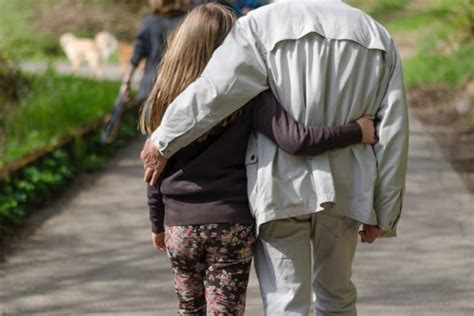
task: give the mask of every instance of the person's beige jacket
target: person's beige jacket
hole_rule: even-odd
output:
[[[379,142],[373,146],[360,144],[314,157],[298,157],[287,154],[262,135],[256,133],[249,141],[247,160],[249,196],[258,225],[271,220],[296,216],[328,209],[366,224],[376,224],[394,234],[401,210],[405,184],[408,143],[408,118],[400,57],[390,36],[382,26],[362,12],[336,0],[286,0],[263,7],[238,20],[235,26],[220,48],[217,49],[201,77],[194,82],[170,105],[160,126],[152,135],[152,141],[166,158],[198,137],[219,121],[246,103],[260,92],[270,87],[274,94],[293,116],[307,125],[333,125],[346,123],[366,114],[376,114]]]

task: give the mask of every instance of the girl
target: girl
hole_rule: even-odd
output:
[[[179,302],[179,314],[205,315],[207,311],[214,315],[242,315],[245,308],[245,295],[248,281],[255,234],[247,196],[245,162],[247,141],[251,130],[255,128],[287,151],[294,154],[311,155],[361,142],[374,143],[374,129],[372,119],[365,117],[346,125],[328,128],[304,127],[287,114],[269,91],[259,95],[240,110],[224,120],[196,141],[183,148],[169,160],[157,187],[148,187],[148,197],[154,244],[159,250],[166,248],[175,277],[175,287]],[[189,13],[169,40],[167,49],[161,63],[159,76],[141,114],[140,123],[142,132],[151,132],[159,125],[167,106],[181,91],[201,74],[213,52],[221,43],[233,25],[235,18],[231,11],[220,5],[211,3],[197,7]]]

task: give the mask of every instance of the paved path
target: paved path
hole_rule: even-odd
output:
[[[153,250],[150,240],[141,163],[137,158],[142,142],[141,138],[121,152],[101,174],[83,177],[61,199],[41,212],[48,219],[27,239],[15,245],[15,250],[0,267],[0,315],[69,315],[73,314],[102,315],[174,315],[176,302],[173,291],[172,278],[166,257]],[[372,246],[360,244],[354,266],[354,280],[359,290],[359,315],[403,316],[474,315],[474,199],[418,121],[412,118],[409,169],[404,213],[399,228],[399,237],[378,241]],[[253,273],[248,293],[247,316],[262,315],[257,282]],[[117,79],[119,70],[112,66],[105,70],[107,79]],[[42,64],[23,64],[24,70],[41,71]],[[69,71],[68,66],[60,63],[54,66],[63,74]]]
[[[84,177],[68,191],[64,197],[43,211],[50,218],[27,239],[17,244],[14,251],[0,267],[0,315],[69,315],[73,314],[102,315],[174,315],[176,301],[173,291],[172,279],[166,257],[154,251],[149,240],[149,232],[141,164],[137,158],[142,142],[141,138],[121,152],[100,174]],[[474,315],[474,233],[473,198],[451,167],[443,158],[438,148],[416,120],[412,120],[410,160],[406,200],[398,238],[380,240],[372,246],[360,244],[354,268],[355,281],[359,289],[359,315],[403,316]],[[262,315],[257,283],[253,275],[248,294],[247,316]]]

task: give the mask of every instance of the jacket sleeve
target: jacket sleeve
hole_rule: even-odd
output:
[[[150,49],[150,43],[151,39],[150,36],[148,19],[145,19],[138,33],[135,38],[132,57],[131,58],[130,63],[135,66],[139,64],[142,59],[149,55]]]
[[[163,197],[159,189],[159,184],[155,186],[148,185],[147,190],[147,194],[149,210],[149,217],[151,222],[151,226],[152,232],[156,234],[164,231],[164,204],[162,199]]]
[[[246,16],[238,20],[233,28],[221,46],[216,50],[202,74],[198,79],[187,87],[169,106],[158,129],[151,136],[153,143],[165,158],[169,158],[180,149],[199,137],[220,121],[244,105],[250,100],[264,90],[268,89],[267,80],[267,70],[258,47],[258,42],[250,30],[249,17]]]
[[[361,142],[362,138],[362,131],[359,125],[355,122],[343,125],[331,127],[327,127],[305,126],[294,119],[283,107],[276,99],[269,89],[259,95],[252,101],[254,112],[254,128],[273,141],[283,150],[291,154],[298,155],[318,155],[327,151],[345,147]]]
[[[396,48],[392,41],[392,45],[390,75],[386,91],[376,116],[377,121],[376,128],[377,135],[379,136],[379,142],[373,146],[377,164],[377,178],[375,184],[374,209],[377,216],[378,226],[385,230],[389,231],[386,236],[396,236],[396,227],[401,212],[404,195],[406,174],[407,170],[409,129],[408,122],[408,113],[403,78],[401,61]]]

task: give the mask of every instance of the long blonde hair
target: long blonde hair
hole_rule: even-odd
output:
[[[160,64],[158,77],[150,94],[142,109],[140,116],[139,126],[142,133],[151,133],[159,126],[167,106],[191,83],[198,78],[207,64],[214,51],[222,42],[232,27],[236,19],[231,10],[222,5],[214,3],[209,3],[199,6],[192,10],[169,37],[166,50]]]

